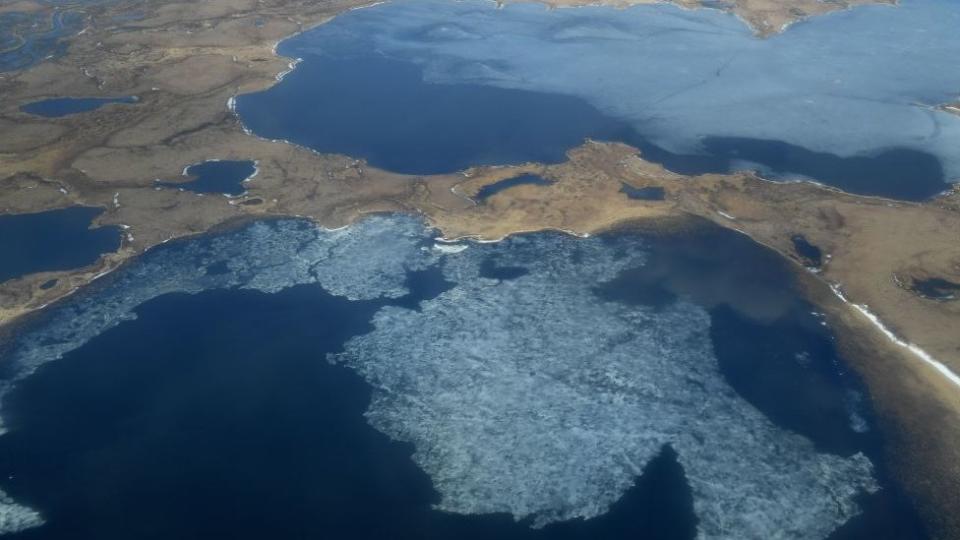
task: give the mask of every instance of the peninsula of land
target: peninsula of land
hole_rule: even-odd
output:
[[[750,26],[758,36],[768,36],[781,32],[792,24],[810,17],[865,4],[895,4],[897,0],[841,0],[829,2],[818,0],[734,0],[719,2],[711,2],[707,0],[669,0],[673,3],[688,9],[696,9],[706,7],[732,12]],[[548,5],[560,7],[595,5],[607,5],[619,7],[628,7],[633,5],[654,3],[660,0],[544,0]]]
[[[960,284],[960,192],[953,190],[922,204],[851,195],[811,183],[772,183],[752,174],[681,176],[645,160],[636,149],[620,144],[590,142],[571,151],[564,163],[475,168],[460,174],[429,176],[402,175],[379,170],[349,156],[321,155],[286,143],[263,140],[246,133],[228,105],[235,95],[269,87],[291,64],[273,52],[277,41],[368,2],[341,0],[320,3],[303,0],[214,0],[202,3],[147,2],[109,4],[114,13],[139,10],[136,20],[103,24],[97,14],[109,6],[92,4],[87,30],[72,39],[67,53],[22,71],[0,74],[0,214],[28,213],[79,205],[104,208],[97,225],[123,225],[125,234],[121,248],[88,267],[69,271],[36,273],[0,284],[0,331],[156,245],[240,221],[278,216],[303,216],[333,228],[378,211],[419,213],[448,238],[496,239],[518,232],[552,228],[585,235],[623,226],[665,233],[712,224],[737,230],[796,262],[798,285],[827,314],[854,366],[862,375],[893,438],[889,459],[911,493],[923,502],[924,516],[940,538],[960,538],[960,448],[954,443],[960,439],[960,300],[924,294],[923,284],[932,281]],[[178,182],[185,166],[210,159],[256,160],[258,173],[242,196],[224,197],[158,187],[155,181]],[[773,33],[794,21],[857,2],[742,0],[726,5],[761,34]],[[138,96],[137,106],[109,105],[82,115],[45,119],[20,112],[19,105],[54,96]],[[552,181],[545,185],[516,185],[477,203],[477,195],[485,186],[528,172]],[[648,200],[629,196],[630,189],[658,188],[663,196]],[[800,240],[823,254],[818,258],[797,247]],[[27,1],[12,5],[49,9]],[[957,104],[942,107],[960,114]],[[580,4],[558,0],[555,6]],[[687,8],[701,3],[681,1]]]

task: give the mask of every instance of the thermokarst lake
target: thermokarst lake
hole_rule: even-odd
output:
[[[0,282],[35,272],[63,270],[85,266],[96,261],[102,254],[116,250],[120,245],[122,232],[120,228],[111,226],[93,227],[92,222],[103,210],[89,207],[72,207],[63,209],[31,214],[7,215],[0,216],[0,250],[5,254],[0,264]]]
[[[162,187],[180,189],[202,194],[217,193],[228,195],[239,195],[245,192],[245,183],[255,175],[257,171],[255,163],[251,161],[235,160],[215,160],[196,164],[186,167],[183,172],[183,176],[193,178],[185,182],[157,182],[158,186]]]
[[[260,219],[158,246],[19,325],[0,348],[0,531],[15,539],[247,538],[764,539],[926,539],[929,535],[884,457],[889,440],[869,391],[850,368],[824,315],[801,294],[796,267],[743,235],[702,222],[656,234],[627,227],[584,238],[555,231],[517,234],[497,242],[446,239],[418,216],[379,212],[335,230],[296,218]],[[454,173],[473,166],[562,161],[567,151],[590,139],[625,142],[675,172],[690,174],[753,169],[776,181],[810,180],[853,192],[916,201],[930,199],[960,177],[960,119],[935,109],[960,89],[960,16],[947,0],[906,0],[897,6],[863,6],[798,23],[782,34],[762,39],[729,13],[656,4],[623,9],[411,0],[353,10],[280,43],[277,53],[300,60],[271,88],[231,100],[239,120],[253,135],[365,160],[372,166],[415,175]],[[207,161],[184,170],[194,180],[155,187],[237,195],[256,168],[253,161]],[[490,185],[476,195],[477,203],[513,188],[552,185],[550,178],[522,174]],[[645,205],[664,199],[664,189],[624,186],[623,195]],[[830,255],[798,235],[794,243],[813,268]]]

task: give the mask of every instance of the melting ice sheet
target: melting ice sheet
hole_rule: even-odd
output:
[[[536,3],[512,4],[502,9],[487,1],[410,0],[350,12],[281,44],[280,54],[305,58],[299,70],[319,54],[327,59],[346,60],[375,52],[390,59],[419,65],[427,82],[477,85],[581,98],[609,117],[624,122],[648,142],[675,154],[720,156],[742,167],[767,166],[779,173],[796,173],[817,177],[843,168],[845,175],[882,176],[890,164],[870,168],[862,159],[913,160],[896,182],[936,184],[916,190],[874,190],[899,198],[924,198],[944,189],[940,178],[960,179],[960,118],[934,109],[936,105],[957,100],[960,78],[955,59],[960,56],[960,8],[954,0],[905,0],[896,6],[874,5],[833,13],[796,24],[780,35],[760,40],[736,17],[713,9],[684,10],[664,3],[621,9],[594,7],[550,10]],[[318,105],[305,98],[285,129],[294,133]],[[262,122],[270,134],[305,144],[299,135],[278,136],[275,114]],[[841,179],[823,180],[857,192],[870,192],[868,178],[845,187]],[[316,100],[325,89],[317,85],[303,94]],[[922,157],[931,155],[940,160],[945,174]],[[405,129],[384,119],[383,131]],[[315,129],[339,130],[336,123]],[[928,170],[931,179],[922,180],[920,170]],[[301,84],[286,78],[279,86]],[[273,107],[287,107],[279,96]],[[847,163],[834,157],[858,158]],[[597,136],[589,130],[580,136]]]
[[[675,449],[692,491],[700,539],[822,538],[859,512],[856,495],[877,490],[871,463],[861,454],[844,457],[818,452],[809,440],[775,426],[724,382],[710,345],[708,313],[685,300],[654,308],[605,300],[594,291],[624,270],[646,265],[648,247],[637,237],[578,239],[557,234],[537,234],[455,250],[432,250],[432,232],[412,217],[379,216],[333,232],[294,220],[258,223],[224,235],[171,244],[152,251],[90,291],[69,300],[20,337],[6,357],[3,392],[43,364],[56,359],[134,315],[135,307],[162,294],[234,287],[273,292],[298,284],[315,283],[347,299],[398,299],[407,295],[407,272],[438,268],[450,288],[420,302],[417,310],[387,304],[376,315],[371,333],[349,340],[343,352],[330,360],[352,367],[374,388],[368,415],[370,424],[392,437],[415,445],[414,461],[429,474],[441,497],[439,509],[466,514],[509,513],[534,525],[601,515],[629,489],[646,464],[668,443]],[[491,259],[497,267],[526,270],[504,279],[486,277]],[[23,507],[0,506],[0,524],[13,522]]]

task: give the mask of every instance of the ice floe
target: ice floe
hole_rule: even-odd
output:
[[[667,443],[676,450],[692,489],[701,539],[823,538],[857,512],[856,495],[877,489],[869,460],[859,454],[849,458],[817,453],[809,440],[778,428],[734,392],[720,374],[709,339],[709,314],[691,303],[679,302],[663,311],[605,301],[592,290],[627,267],[644,264],[644,253],[635,243],[613,247],[601,239],[577,240],[549,233],[478,246],[444,262],[444,278],[458,285],[421,305],[419,312],[388,306],[375,315],[375,331],[348,341],[345,352],[333,358],[358,370],[376,389],[367,417],[373,426],[394,438],[415,444],[415,462],[429,474],[442,497],[439,509],[466,514],[504,512],[537,525],[603,514],[630,487],[646,463]],[[511,281],[480,278],[481,263],[491,255],[499,264],[525,268],[530,272]]]
[[[209,289],[237,287],[273,292],[298,284],[317,283],[333,294],[353,299],[396,298],[407,294],[406,271],[425,268],[434,262],[438,254],[418,248],[431,240],[427,227],[415,218],[373,216],[353,226],[332,230],[324,229],[304,220],[285,220],[255,223],[240,230],[217,236],[201,238],[153,250],[114,275],[111,284],[98,285],[99,290],[71,297],[52,310],[43,324],[20,335],[14,347],[3,360],[7,365],[6,377],[0,381],[0,398],[14,384],[45,363],[59,358],[121,322],[135,318],[135,307],[167,293],[196,293]],[[227,270],[213,273],[207,269],[219,263]],[[0,421],[0,433],[5,429]]]
[[[860,454],[844,457],[817,452],[810,440],[778,427],[740,397],[721,377],[709,338],[710,317],[702,308],[682,300],[659,310],[603,300],[593,289],[629,268],[645,264],[648,250],[639,238],[575,238],[559,233],[528,234],[496,243],[471,243],[469,249],[447,254],[434,249],[434,233],[413,217],[371,216],[347,228],[328,230],[301,219],[259,222],[228,233],[165,245],[118,271],[107,280],[53,308],[41,322],[23,332],[3,360],[8,367],[0,395],[44,363],[55,360],[112,327],[136,316],[135,307],[160,295],[236,287],[272,292],[311,282],[348,299],[397,299],[407,294],[407,272],[438,267],[453,288],[419,303],[419,311],[388,305],[375,314],[373,331],[348,341],[342,354],[331,359],[356,369],[375,389],[367,417],[372,425],[393,438],[414,444],[414,461],[429,475],[441,496],[439,509],[466,514],[505,512],[536,525],[601,515],[629,489],[645,466],[666,444],[675,448],[692,490],[701,539],[823,538],[859,511],[856,496],[877,489],[870,461]],[[503,280],[482,277],[482,265],[492,260],[499,266],[524,269],[528,272]],[[37,515],[10,502],[0,514],[0,523],[27,523]]]
[[[7,534],[14,533],[42,525],[44,522],[42,516],[36,511],[32,509],[16,503],[4,492],[0,490],[0,534]]]

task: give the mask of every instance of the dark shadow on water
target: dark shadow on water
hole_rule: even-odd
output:
[[[759,247],[743,236],[719,227],[710,228],[684,237],[654,238],[649,262],[642,267],[626,271],[597,291],[603,298],[613,301],[665,307],[680,298],[695,302],[709,311],[711,319],[711,339],[720,369],[728,383],[744,398],[780,426],[808,437],[820,450],[846,455],[877,444],[872,431],[861,433],[852,428],[851,415],[866,416],[865,392],[855,377],[848,373],[834,347],[832,334],[809,304],[791,290],[792,277],[786,265],[772,252]]]
[[[635,486],[606,514],[590,521],[573,521],[535,530],[504,515],[460,516],[430,509],[439,499],[428,478],[411,460],[412,446],[392,441],[368,425],[363,415],[370,398],[370,387],[351,370],[325,362],[325,353],[339,351],[347,338],[370,330],[370,319],[381,302],[352,302],[329,295],[317,286],[300,286],[272,295],[246,290],[225,290],[163,296],[138,307],[138,318],[111,329],[59,361],[46,365],[8,394],[3,407],[10,431],[0,439],[0,486],[17,500],[42,510],[47,525],[9,536],[12,540],[249,539],[277,538],[578,540],[643,538],[668,540],[694,538],[692,499],[680,466],[669,448],[649,464]]]
[[[89,228],[93,219],[101,213],[103,209],[88,207],[72,207],[63,209],[31,214],[0,215],[0,282],[35,272],[65,270],[82,267],[94,263],[101,255],[118,249],[122,233],[119,227],[109,226]]]
[[[844,157],[822,152],[816,152],[782,142],[740,138],[710,138],[704,139],[703,144],[708,153],[734,162],[744,160],[762,165],[761,171],[773,177],[794,176],[813,179],[851,193],[872,195],[904,200],[921,200],[929,198],[947,189],[943,169],[936,156],[921,151],[905,148],[885,149],[874,154]]]
[[[727,305],[721,305],[711,310],[711,339],[724,376],[740,395],[759,409],[780,426],[805,435],[815,443],[819,450],[849,456],[867,446],[877,446],[876,431],[857,432],[868,428],[862,393],[856,380],[849,376],[835,348],[832,334],[819,324],[822,319],[810,313],[810,306],[801,305],[773,323],[767,324],[759,323],[741,315]]]
[[[862,499],[865,513],[832,534],[830,540],[917,539],[928,538],[913,506],[884,468],[883,441],[872,412],[869,394],[855,373],[850,372],[836,348],[834,335],[814,308],[794,291],[794,278],[786,263],[771,251],[756,245],[741,234],[714,226],[707,226],[686,236],[648,237],[652,247],[647,265],[626,271],[595,292],[607,300],[664,308],[680,298],[697,303],[708,310],[711,319],[710,336],[721,373],[734,390],[778,426],[809,438],[820,451],[847,456],[861,451],[872,459],[883,490]]]

